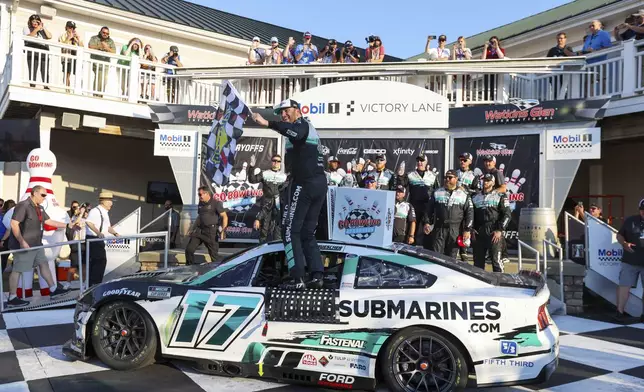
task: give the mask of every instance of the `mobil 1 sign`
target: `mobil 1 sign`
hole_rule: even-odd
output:
[[[572,128],[570,129],[565,129],[547,130],[546,135],[546,151],[548,160],[566,160],[589,159],[601,159],[601,128]]]
[[[310,89],[297,94],[292,98],[299,103],[302,114],[310,119],[314,126],[319,129],[447,129],[449,124],[449,101],[443,96],[426,89],[410,84],[387,81],[349,81],[351,82],[333,83]]]
[[[154,137],[154,155],[157,156],[180,157],[196,157],[196,152],[197,138],[198,132],[193,131],[156,129]]]

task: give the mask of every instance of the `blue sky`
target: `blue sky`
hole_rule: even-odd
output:
[[[532,1],[498,0],[487,1],[475,0],[447,1],[425,0],[387,1],[343,0],[328,0],[318,3],[308,3],[304,1],[280,0],[191,0],[189,1],[235,14],[294,29],[300,31],[310,30],[312,34],[341,41],[352,40],[355,44],[364,45],[364,37],[373,34],[380,36],[387,53],[399,57],[406,58],[423,52],[427,35],[447,34],[448,41],[454,41],[459,35],[470,36],[509,23],[569,2],[569,0],[546,0]]]

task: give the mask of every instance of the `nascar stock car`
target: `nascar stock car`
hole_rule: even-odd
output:
[[[197,370],[216,375],[263,378],[342,389],[374,389],[378,383],[385,382],[391,391],[448,391],[463,389],[472,377],[478,387],[538,383],[548,379],[558,365],[559,333],[547,310],[549,292],[542,275],[526,272],[515,274],[492,273],[414,246],[395,244],[382,248],[333,242],[320,242],[325,267],[325,288],[296,291],[278,288],[288,272],[283,244],[272,242],[247,249],[231,256],[216,265],[208,264],[139,273],[93,286],[78,300],[74,314],[74,336],[64,345],[63,352],[74,359],[86,360],[95,355],[112,369],[127,370],[142,367],[161,359],[174,358],[195,361]]]

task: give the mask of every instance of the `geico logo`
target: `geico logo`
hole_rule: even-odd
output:
[[[237,144],[237,151],[252,152],[263,152],[265,147],[264,145],[252,144]]]
[[[348,384],[352,384],[355,382],[355,378],[351,376],[344,375],[330,374],[322,373],[320,377],[320,381],[325,381],[341,383]]]
[[[363,154],[386,154],[386,149],[363,149]]]
[[[479,333],[496,332],[500,332],[500,325],[497,323],[474,323],[472,324],[471,324],[469,332],[474,333]]]

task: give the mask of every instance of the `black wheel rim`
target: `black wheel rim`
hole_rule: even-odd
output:
[[[414,336],[401,342],[395,349],[391,363],[395,379],[403,390],[413,392],[433,392],[450,391],[454,388],[457,376],[456,361],[453,353],[443,342],[431,337]]]
[[[144,348],[148,332],[145,323],[143,316],[136,310],[125,307],[118,307],[111,310],[104,318],[100,326],[100,341],[104,352],[113,358],[119,360],[127,360],[136,357]]]

